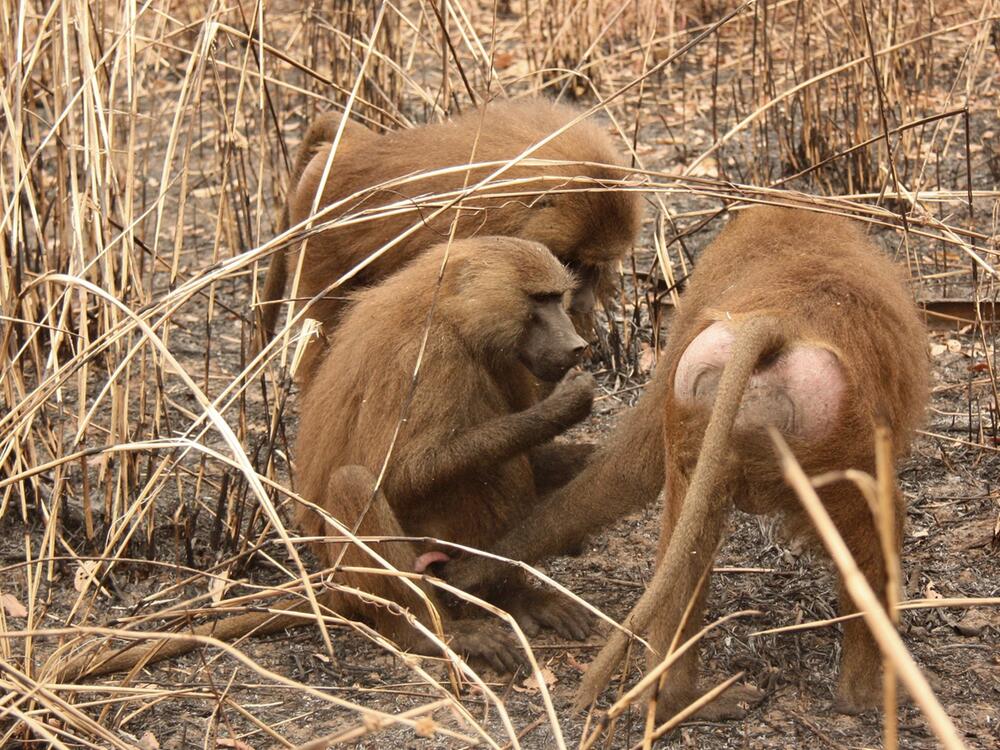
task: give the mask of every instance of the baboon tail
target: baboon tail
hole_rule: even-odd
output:
[[[197,626],[191,634],[162,640],[151,645],[133,645],[109,652],[85,653],[72,658],[62,665],[57,665],[54,679],[59,682],[73,682],[84,677],[93,677],[132,670],[136,665],[146,665],[183,655],[209,643],[209,639],[220,641],[231,641],[250,634],[265,635],[310,622],[307,618],[287,614],[266,612],[251,612],[245,614],[227,617]],[[306,603],[284,602],[276,606],[291,612],[306,608]]]
[[[724,474],[730,436],[747,385],[762,356],[785,343],[785,335],[779,321],[763,316],[746,319],[737,333],[731,356],[724,368],[695,469],[668,547],[648,587],[623,624],[628,631],[636,632],[645,629],[657,611],[675,629],[679,626],[688,601],[695,593],[698,581],[707,565],[711,565],[729,514],[730,501],[719,490]],[[583,710],[593,703],[607,684],[625,649],[627,638],[623,630],[615,630],[584,676],[575,699],[574,710]]]

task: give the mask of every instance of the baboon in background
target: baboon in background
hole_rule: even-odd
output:
[[[565,429],[588,416],[595,386],[591,375],[572,370],[587,343],[576,333],[564,306],[576,280],[542,244],[507,237],[484,237],[453,242],[440,286],[436,291],[446,244],[439,245],[375,287],[358,293],[332,336],[329,350],[302,402],[294,473],[300,494],[364,536],[431,537],[481,548],[508,530],[533,507],[538,495],[566,483],[584,464],[590,446],[551,442]],[[583,638],[589,630],[587,614],[563,597],[517,577],[499,587],[484,587],[476,591],[513,614],[528,634],[549,626],[566,637]],[[500,625],[440,607],[453,650],[488,661],[498,669],[513,669],[522,658],[514,637]],[[338,613],[365,617],[403,648],[427,654],[432,645],[398,613],[331,589],[325,603]],[[62,679],[129,669],[142,660],[156,661],[193,650],[199,643],[177,640],[154,647],[76,659],[60,670]],[[391,576],[340,571],[336,581],[398,603],[429,625],[427,608],[418,595]],[[269,632],[304,621],[302,617],[253,613],[202,625],[194,633],[228,640],[253,632]],[[422,570],[450,555],[428,544],[390,541],[375,545],[378,552],[400,570]],[[343,550],[342,566],[378,566],[368,555],[353,546],[333,542],[314,545],[323,566],[333,567]],[[301,531],[310,537],[339,534],[309,507],[295,512]],[[536,379],[557,384],[547,398],[537,401]],[[381,489],[375,492],[375,480],[394,442]],[[418,379],[410,395],[417,358],[422,360]],[[437,600],[430,586],[423,586],[430,600]],[[430,319],[430,327],[423,352],[424,330]]]
[[[766,207],[749,209],[729,225],[702,254],[671,328],[668,347],[645,394],[582,472],[488,550],[529,562],[582,542],[590,532],[651,501],[665,484],[665,506],[657,561],[663,560],[662,578],[673,586],[666,601],[647,601],[636,626],[651,618],[652,664],[663,658],[702,573],[709,569],[732,505],[751,513],[781,514],[794,534],[810,531],[795,494],[785,485],[766,427],[779,429],[808,474],[851,468],[874,472],[876,423],[888,426],[897,460],[905,455],[926,406],[928,373],[925,330],[901,274],[865,237],[857,224],[842,218],[786,208]],[[818,491],[873,590],[885,596],[886,572],[875,524],[863,497],[853,484],[841,481]],[[836,709],[854,714],[876,705],[880,691],[880,653],[863,620],[846,621]],[[658,715],[668,717],[697,697],[697,652],[693,648],[672,667],[658,706]],[[476,556],[446,563],[442,574],[453,584],[464,588],[501,578],[508,570]],[[701,443],[718,390],[725,401],[727,379],[735,426],[725,449]],[[732,692],[702,714],[723,719],[741,713]],[[704,483],[685,501],[692,473],[700,460],[720,481]],[[687,639],[700,627],[707,581],[681,638]],[[579,697],[584,704],[599,693],[601,665],[588,679]],[[906,509],[896,487],[896,531],[901,532]],[[842,584],[839,605],[845,615],[855,609]]]
[[[581,110],[536,99],[497,101],[445,122],[377,135],[352,122],[343,133],[318,206],[346,201],[336,216],[373,210],[409,198],[415,205],[379,219],[326,230],[308,239],[297,294],[299,300],[313,297],[434,210],[436,205],[417,206],[419,198],[458,191],[486,177],[500,165],[440,172],[452,166],[510,160],[579,116]],[[641,225],[641,202],[637,193],[602,189],[599,182],[623,179],[622,159],[609,137],[592,121],[578,123],[532,154],[533,159],[582,162],[574,165],[517,165],[500,178],[526,180],[524,184],[485,190],[463,202],[456,237],[506,235],[543,243],[577,275],[578,285],[569,310],[580,332],[588,336],[593,327],[592,311],[596,298],[608,294],[613,266],[632,246]],[[332,333],[348,289],[375,284],[426,249],[448,236],[455,213],[452,209],[427,222],[310,309],[309,315],[321,323],[324,336]],[[299,152],[288,196],[286,218],[291,226],[310,216],[340,117],[333,113],[321,116],[307,132]],[[299,246],[273,256],[262,296],[263,337],[271,338],[288,278],[295,276]],[[325,345],[323,341],[310,345],[300,368],[301,379],[307,383]],[[380,190],[368,191],[386,182],[427,173],[424,177]],[[527,191],[544,193],[540,196],[510,195]]]

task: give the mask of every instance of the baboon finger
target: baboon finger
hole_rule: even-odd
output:
[[[452,649],[467,658],[481,660],[499,673],[511,673],[527,665],[527,659],[513,635],[503,627],[484,620],[465,620],[454,623],[449,629],[455,634],[450,645]]]
[[[567,599],[562,594],[552,594],[544,605],[539,608],[536,617],[542,624],[565,638],[579,641],[586,640],[592,629],[591,617],[583,608]]]

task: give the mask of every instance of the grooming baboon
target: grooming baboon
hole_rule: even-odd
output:
[[[809,474],[849,468],[874,471],[874,428],[880,422],[889,428],[897,458],[905,454],[925,406],[928,374],[925,331],[899,271],[872,246],[855,223],[828,215],[773,207],[749,209],[722,232],[700,258],[671,329],[669,345],[643,398],[581,474],[489,550],[529,562],[582,542],[589,532],[652,500],[666,481],[658,576],[669,596],[651,590],[629,620],[638,629],[650,622],[653,664],[663,657],[699,579],[710,566],[732,505],[749,512],[781,514],[792,532],[807,532],[808,522],[782,476],[765,427],[778,427]],[[819,493],[873,589],[884,597],[886,573],[873,520],[863,497],[853,484],[843,481],[820,488]],[[853,713],[875,705],[879,694],[880,655],[862,619],[846,621],[836,708]],[[694,648],[670,669],[657,712],[669,716],[697,696],[697,653]],[[477,557],[448,562],[443,575],[462,588],[502,577],[504,569]],[[603,688],[612,653],[590,668],[579,698],[586,704]],[[740,709],[731,696],[708,707],[707,716],[736,716]],[[685,640],[700,627],[707,580],[682,636]],[[721,394],[714,415],[716,436],[702,442],[717,390]],[[904,518],[903,498],[896,488],[896,539]],[[839,603],[844,614],[855,610],[842,585]],[[732,414],[723,408],[728,393]]]
[[[513,238],[489,237],[455,241],[438,288],[445,244],[431,250],[376,287],[358,293],[332,337],[328,353],[303,399],[296,449],[295,477],[300,494],[364,536],[429,537],[481,548],[506,531],[534,505],[537,494],[564,484],[581,468],[590,450],[586,446],[551,443],[552,439],[588,414],[593,398],[593,377],[577,371],[571,372],[585,346],[563,307],[575,280],[543,245]],[[582,638],[587,632],[585,613],[567,600],[518,578],[501,586],[476,591],[513,614],[529,634],[543,624],[568,637]],[[520,658],[515,639],[502,626],[442,608],[445,632],[456,651],[486,659],[497,668],[513,668]],[[405,649],[427,653],[432,646],[398,611],[366,603],[331,587],[324,603],[339,614],[363,616]],[[419,596],[391,576],[341,571],[334,580],[404,606],[430,627],[427,608]],[[446,549],[398,540],[375,545],[378,553],[400,570],[420,570],[449,556]],[[196,632],[230,638],[258,629],[269,619],[268,631],[304,620],[299,617],[252,614],[203,626]],[[127,669],[150,653],[147,647],[104,659],[78,660],[62,670],[63,677]],[[374,561],[356,547],[333,542],[314,545],[325,568],[340,565],[378,567]],[[308,536],[338,535],[317,512],[302,507],[296,513],[301,531]],[[181,641],[166,644],[156,660],[190,650],[199,644]],[[537,380],[558,383],[548,398],[536,399]],[[393,445],[380,490],[374,483]],[[411,395],[414,367],[422,363]],[[431,587],[423,586],[430,601],[436,600]]]
[[[389,216],[325,230],[307,240],[296,298],[302,300],[317,295],[371,255],[417,224],[418,228],[310,308],[309,316],[321,322],[324,335],[331,335],[348,289],[377,283],[401,265],[448,236],[456,211],[445,211],[431,221],[429,214],[465,187],[474,185],[508,161],[566,125],[581,113],[577,109],[534,99],[492,103],[451,120],[377,136],[355,123],[344,131],[318,204],[320,208],[344,201],[329,218],[372,211],[403,200],[405,204]],[[613,263],[626,253],[639,231],[641,208],[638,193],[602,190],[600,183],[624,178],[620,156],[609,138],[593,122],[580,122],[535,151],[531,159],[583,162],[575,165],[523,164],[510,168],[498,179],[522,181],[502,188],[486,188],[463,202],[455,237],[508,235],[541,242],[576,273],[579,284],[570,311],[580,333],[590,333],[595,297],[607,290]],[[340,115],[322,116],[306,133],[289,190],[287,219],[293,225],[309,217],[327,162]],[[263,295],[262,323],[265,338],[272,336],[287,280],[293,278],[298,262],[299,246],[273,256]],[[325,344],[321,341],[309,346],[299,372],[306,383]],[[420,205],[420,198],[445,194],[451,196]],[[423,176],[379,189],[384,184],[418,175]],[[486,162],[490,165],[466,170],[463,165]]]

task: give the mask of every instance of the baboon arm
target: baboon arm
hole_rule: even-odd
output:
[[[589,443],[553,443],[533,447],[530,452],[530,457],[536,492],[540,495],[544,495],[562,487],[575,478],[586,466],[588,461],[593,456],[597,446]]]
[[[397,480],[403,483],[407,492],[415,496],[425,495],[456,480],[513,458],[549,441],[569,427],[563,420],[553,418],[540,409],[540,404],[523,411],[497,417],[459,432],[433,439],[425,432],[419,442],[423,447],[416,450],[403,450],[394,462],[394,472]]]
[[[546,556],[578,549],[590,534],[608,525],[627,513],[655,500],[664,484],[664,464],[662,430],[662,417],[665,389],[663,374],[650,383],[642,399],[624,416],[608,442],[595,453],[581,472],[561,489],[542,501],[538,507],[501,539],[491,551],[502,556],[534,563]],[[444,575],[452,584],[464,589],[493,582],[504,577],[511,568],[478,556],[470,556],[447,563]]]
[[[599,450],[584,469],[570,482],[547,499],[526,518],[521,527],[504,536],[497,545],[496,553],[531,563],[570,548],[578,548],[591,533],[608,525],[625,514],[654,500],[662,488],[664,479],[661,414],[654,404],[641,403],[624,417],[624,422],[612,437],[611,442]]]

